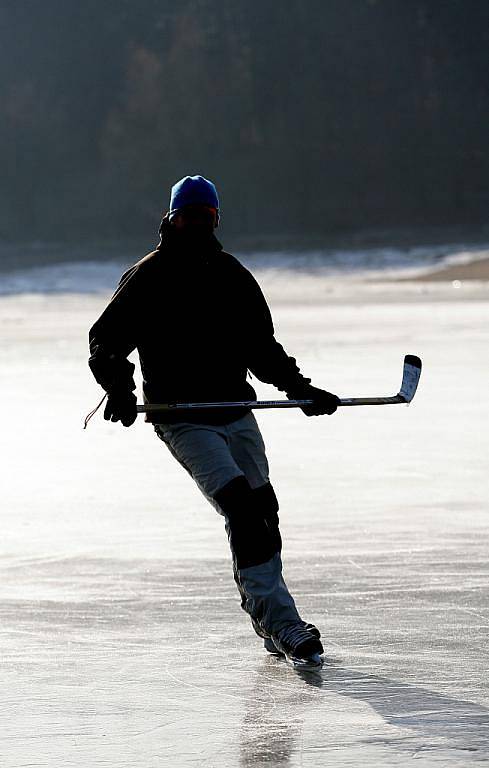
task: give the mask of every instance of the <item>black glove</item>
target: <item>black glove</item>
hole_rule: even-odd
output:
[[[108,398],[104,412],[104,419],[114,422],[120,421],[126,427],[131,426],[135,421],[137,417],[137,409],[136,407],[137,399],[133,392],[124,389],[122,390],[115,390],[108,393]]]
[[[314,401],[312,405],[305,406],[301,408],[304,414],[308,416],[315,416],[327,414],[330,415],[336,411],[340,401],[337,396],[327,391],[315,387],[307,383],[303,383],[298,387],[286,392],[288,399],[310,399]]]

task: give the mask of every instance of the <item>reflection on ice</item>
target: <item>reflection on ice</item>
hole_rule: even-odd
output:
[[[285,766],[295,763],[294,756],[303,749],[303,730],[317,726],[312,751],[318,762],[344,748],[341,732],[345,730],[342,721],[345,715],[344,706],[335,696],[343,696],[350,700],[348,710],[351,716],[355,709],[354,700],[368,704],[389,728],[377,725],[375,734],[371,725],[367,726],[364,738],[359,737],[357,747],[365,749],[365,756],[378,750],[378,760],[387,759],[391,749],[391,761],[433,754],[439,759],[442,754],[449,765],[453,758],[463,758],[468,753],[481,763],[489,759],[489,708],[472,702],[441,695],[432,690],[344,668],[339,661],[328,660],[321,672],[299,674],[306,686],[320,690],[310,691],[298,684],[282,689],[282,695],[269,677],[270,664],[264,664],[255,675],[256,686],[249,698],[241,732],[241,766],[256,766],[267,760],[275,765]],[[324,738],[324,720],[337,725],[336,738],[332,742],[329,734]],[[292,710],[290,720],[286,715]],[[337,763],[342,764],[340,755]]]

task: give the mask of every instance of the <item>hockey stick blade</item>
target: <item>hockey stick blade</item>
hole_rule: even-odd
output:
[[[384,397],[341,398],[340,404],[344,406],[376,405],[399,404],[405,404],[411,402],[416,392],[421,372],[422,365],[420,358],[414,355],[406,355],[404,359],[403,374],[400,390],[397,395]]]
[[[406,355],[404,360],[403,377],[399,394],[403,399],[404,402],[408,403],[412,401],[417,389],[421,373],[422,366],[421,359],[414,355]]]

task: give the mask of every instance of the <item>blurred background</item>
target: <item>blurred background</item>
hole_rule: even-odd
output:
[[[234,247],[324,246],[326,238],[356,235],[362,242],[402,240],[422,240],[487,237],[489,196],[489,80],[487,50],[489,42],[489,4],[484,0],[326,0],[248,1],[168,0],[84,0],[3,0],[0,11],[2,43],[0,47],[0,243],[66,241],[67,247],[128,239],[150,244],[173,183],[186,174],[200,173],[214,180],[222,196],[222,233]]]

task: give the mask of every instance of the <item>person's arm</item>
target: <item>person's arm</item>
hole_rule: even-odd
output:
[[[115,292],[106,308],[89,331],[89,345],[90,349],[89,366],[96,380],[109,395],[104,417],[113,421],[121,420],[126,427],[132,424],[136,417],[136,398],[133,392],[135,385],[133,377],[135,366],[126,358],[136,348],[136,327],[138,318],[139,284],[138,267],[133,267],[123,275]]]
[[[249,273],[251,279],[249,304],[249,315],[251,319],[249,345],[249,360],[248,369],[261,381],[272,384],[278,389],[285,392],[289,399],[310,399],[314,401],[313,405],[301,408],[307,416],[329,414],[335,411],[339,402],[337,396],[311,385],[311,379],[302,375],[295,358],[288,355],[281,344],[275,339],[273,322],[268,305],[259,285],[253,276]]]

